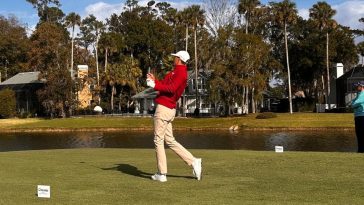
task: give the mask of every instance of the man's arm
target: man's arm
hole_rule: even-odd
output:
[[[178,89],[184,82],[186,80],[186,76],[181,72],[176,71],[172,77],[172,79],[167,81],[167,84],[166,81],[160,82],[162,81],[155,81],[155,85],[154,89],[157,91],[159,91],[165,93],[171,93],[169,94],[175,93]]]

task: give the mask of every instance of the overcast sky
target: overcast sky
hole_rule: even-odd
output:
[[[123,9],[125,0],[102,0],[104,1],[96,0],[60,0],[62,5],[61,8],[66,14],[73,12],[79,13],[83,17],[93,13],[99,20],[104,20],[113,13],[120,13]],[[364,17],[364,0],[327,0],[326,2],[330,4],[337,12],[334,18],[336,20],[341,24],[345,26],[349,26],[352,28],[360,29],[364,30],[364,24],[359,22],[358,19]],[[18,17],[22,23],[26,24],[31,30],[38,21],[37,11],[25,0],[1,0],[0,11],[0,15],[7,16],[12,14]],[[308,11],[318,0],[299,0],[295,1],[301,17],[308,18]],[[173,7],[181,9],[192,4],[201,4],[204,0],[184,0],[180,1],[174,0],[164,0],[170,3]],[[140,0],[140,5],[145,5],[150,0]],[[261,0],[264,5],[271,0]],[[156,2],[161,2],[157,0]]]

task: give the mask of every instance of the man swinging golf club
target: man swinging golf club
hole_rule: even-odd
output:
[[[157,91],[159,92],[155,100],[157,105],[154,117],[154,140],[156,153],[158,172],[151,177],[154,180],[162,182],[166,182],[167,180],[166,173],[167,175],[167,163],[164,145],[164,142],[183,160],[190,166],[192,166],[194,176],[199,180],[201,179],[202,167],[202,162],[201,158],[196,158],[180,144],[174,139],[172,128],[172,122],[174,119],[176,112],[176,103],[182,95],[187,83],[187,68],[186,63],[190,58],[188,52],[184,51],[180,51],[175,54],[171,54],[174,56],[174,70],[166,75],[163,80],[157,80],[153,74],[149,73],[147,75],[147,85]]]

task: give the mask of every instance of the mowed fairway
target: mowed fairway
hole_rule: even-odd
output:
[[[191,150],[193,154],[203,158],[204,175],[202,181],[197,181],[191,178],[191,170],[171,151],[167,152],[169,171],[168,182],[164,183],[154,182],[148,178],[155,172],[155,161],[154,150],[150,149],[72,149],[70,150],[57,150],[6,152],[0,153],[0,204],[129,204],[363,204],[364,198],[364,155],[353,153],[328,153],[294,152],[276,153],[270,152],[206,150]],[[36,188],[38,184],[51,185],[51,199],[41,199],[36,197]]]

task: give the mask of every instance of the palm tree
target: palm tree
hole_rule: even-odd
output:
[[[245,22],[246,22],[245,25],[246,33],[248,33],[248,30],[251,16],[252,16],[254,11],[256,7],[260,5],[260,1],[258,0],[239,0],[238,9],[239,14],[244,14]]]
[[[72,80],[74,77],[73,71],[74,69],[74,34],[75,28],[76,26],[80,26],[81,22],[81,18],[80,15],[76,14],[75,12],[71,12],[71,13],[67,15],[65,21],[66,25],[68,28],[72,28],[72,32],[71,55],[71,65],[70,69]]]
[[[330,5],[325,2],[321,1],[323,2],[319,2],[312,7],[309,11],[310,18],[311,18],[315,25],[319,28],[321,32],[325,32],[326,34],[326,63],[327,85],[326,102],[329,106],[329,110],[330,108],[329,96],[330,94],[330,82],[329,61],[329,31],[336,26],[336,22],[332,19],[333,17],[336,13],[336,11],[332,9]]]
[[[184,24],[186,29],[185,30],[185,50],[188,51],[188,45],[189,31],[189,27],[191,23],[191,15],[188,10],[187,8],[181,11],[177,14],[177,22]]]
[[[274,22],[276,23],[284,29],[284,38],[285,44],[286,58],[287,74],[288,78],[289,96],[289,105],[291,115],[293,113],[292,104],[292,92],[291,87],[290,70],[289,57],[288,46],[287,27],[290,25],[295,23],[297,19],[297,15],[298,11],[297,12],[296,4],[290,0],[284,0],[284,1],[277,3],[272,2],[271,5],[272,12]]]
[[[186,10],[189,15],[190,19],[189,19],[192,26],[192,28],[194,32],[194,44],[195,64],[195,68],[196,96],[196,109],[199,109],[200,105],[198,89],[198,61],[197,42],[197,30],[199,26],[201,27],[204,25],[205,21],[205,14],[204,16],[205,11],[201,9],[199,5],[193,5],[189,7]]]
[[[108,71],[108,55],[114,53],[118,51],[118,45],[121,38],[120,36],[121,35],[114,32],[110,32],[108,33],[103,33],[100,38],[99,43],[100,51],[103,52],[104,52],[105,63],[104,68],[104,72],[107,73]]]
[[[95,54],[96,62],[97,80],[97,84],[99,87],[99,78],[100,80],[99,74],[98,55],[98,47],[100,36],[104,30],[105,29],[104,24],[100,21],[97,20],[95,16],[91,14],[82,21],[82,24],[89,33],[92,39],[95,44]]]
[[[122,88],[125,86],[129,87],[131,91],[136,92],[138,89],[138,79],[143,76],[142,75],[142,70],[141,70],[137,61],[131,57],[124,57],[122,61],[120,63],[114,64],[111,65],[109,70],[105,75],[103,83],[111,86],[111,93],[110,104],[112,112],[114,109],[114,97],[116,93],[116,86],[118,85]],[[120,95],[120,102],[121,100],[122,92],[123,92],[121,88]]]

